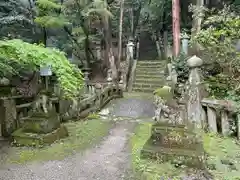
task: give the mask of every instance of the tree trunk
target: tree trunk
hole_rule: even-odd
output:
[[[108,16],[104,16],[103,19],[103,30],[104,34],[105,46],[105,54],[103,65],[104,63],[104,67],[108,68],[109,66],[109,54],[111,46],[111,34],[109,26],[109,18]]]
[[[130,30],[132,38],[133,36],[134,38],[134,36],[133,32],[134,34],[134,19],[133,8],[131,8],[130,11],[130,15],[131,21],[130,19],[131,25],[130,29],[131,28]]]
[[[117,65],[119,68],[120,64],[122,55],[122,30],[123,20],[124,4],[124,0],[121,0],[120,9],[120,14],[119,29],[119,34],[118,49],[118,58]]]
[[[202,16],[204,12],[202,12],[202,9],[204,5],[204,0],[196,0],[196,10],[192,13],[194,13],[193,16],[194,16],[192,28],[192,38],[198,33],[199,33],[201,29],[201,25],[203,18],[203,16]],[[195,43],[193,46],[193,51],[195,55],[198,55],[199,53],[199,44]]]
[[[179,0],[172,0],[172,10],[173,18],[172,16],[173,20],[173,53],[174,57],[177,57],[179,55],[180,49],[180,18],[179,20],[180,14],[180,7]]]

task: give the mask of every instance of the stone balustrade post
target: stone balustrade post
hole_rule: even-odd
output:
[[[84,73],[84,91],[86,94],[89,93],[89,87],[88,89],[89,79],[89,73],[90,72],[86,71]]]
[[[119,86],[122,90],[124,88],[123,77],[123,75],[121,75],[119,83]]]
[[[222,133],[224,136],[228,136],[230,132],[230,127],[228,115],[228,112],[224,110],[222,110],[221,113],[221,121],[222,129]]]
[[[113,85],[112,78],[112,72],[110,68],[108,71],[107,78],[108,86],[112,86]]]
[[[215,133],[219,132],[217,130],[217,119],[216,110],[214,108],[208,107],[207,106],[207,111],[208,123],[209,131]]]
[[[203,62],[199,57],[196,56],[190,57],[187,62],[187,63],[190,69],[190,73],[188,83],[189,83],[188,96],[187,109],[188,121],[195,124],[198,127],[203,127],[204,125],[203,118],[204,118],[202,113],[203,111],[201,103],[202,98],[201,89],[202,91],[202,86],[201,81],[202,83],[200,72],[200,67],[202,66]]]

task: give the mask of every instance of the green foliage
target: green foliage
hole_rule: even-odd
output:
[[[203,140],[204,144],[204,148],[206,152],[208,155],[207,163],[211,173],[214,175],[214,179],[223,180],[239,180],[240,178],[239,174],[240,170],[240,158],[239,154],[240,150],[240,146],[236,143],[235,139],[234,139],[227,137],[221,137],[217,135],[213,134],[204,134],[204,138]]]
[[[205,84],[206,83],[208,88],[207,89],[210,95],[211,96],[217,98],[224,98],[228,96],[228,92],[231,90],[232,90],[233,86],[232,81],[231,81],[229,76],[227,75],[221,74],[217,74],[219,75],[207,77],[205,80]]]
[[[70,63],[66,58],[63,53],[55,49],[45,48],[40,45],[26,43],[18,39],[13,39],[15,40],[0,41],[0,63],[6,66],[6,62],[12,62],[12,64],[16,64],[23,68],[38,70],[42,66],[51,65],[53,73],[57,76],[58,81],[66,96],[71,97],[78,95],[78,92],[81,87],[82,83],[82,75],[79,69]],[[11,64],[7,64],[9,68],[9,72],[6,72],[7,69],[1,69],[0,71],[4,71],[6,73],[14,73],[14,66],[11,66]]]
[[[154,95],[158,95],[156,96],[163,98],[161,99],[167,100],[172,99],[172,96],[171,87],[167,86],[164,86],[164,87],[156,89],[154,92]]]
[[[187,57],[184,52],[180,52],[180,53],[177,57],[172,60],[173,64],[173,65],[175,68],[178,75],[178,81],[183,83],[187,81],[189,74],[189,68],[186,62],[187,62]]]
[[[239,86],[240,64],[240,52],[236,52],[236,42],[240,37],[240,17],[237,12],[233,11],[231,7],[225,6],[223,9],[217,12],[215,11],[208,11],[213,14],[206,19],[203,24],[203,28],[192,40],[192,42],[198,42],[200,45],[202,50],[207,56],[208,61],[214,64],[219,64],[224,71],[220,74],[216,76],[207,78],[206,81],[208,84],[210,95],[218,98],[237,99],[232,96],[239,96]]]
[[[232,73],[240,73],[240,53],[236,51],[236,40],[240,39],[240,16],[233,11],[231,11],[230,7],[225,7],[224,9],[209,17],[205,20],[203,25],[207,28],[200,31],[192,40],[198,42],[201,46],[202,50],[211,54],[212,59],[208,59],[210,60],[219,62],[223,68],[228,67],[228,70]]]
[[[46,28],[53,27],[57,28],[62,27],[68,23],[67,19],[61,14],[59,13],[62,7],[62,5],[55,0],[36,0],[38,16],[35,18],[35,22],[43,27],[48,27]]]

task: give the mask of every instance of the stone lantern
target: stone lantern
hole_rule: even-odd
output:
[[[182,37],[182,50],[187,56],[188,54],[188,48],[189,40],[189,36],[185,33]]]

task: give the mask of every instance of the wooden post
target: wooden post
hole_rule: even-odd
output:
[[[172,18],[174,19],[172,19],[173,23],[172,21],[173,29],[173,56],[176,57],[177,57],[180,51],[180,18],[179,20],[180,14],[180,7],[179,0],[172,0],[172,14],[173,14]]]

